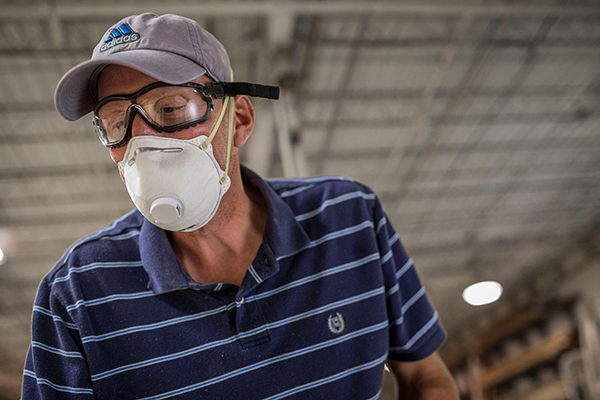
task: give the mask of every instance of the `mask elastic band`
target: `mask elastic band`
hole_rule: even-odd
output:
[[[226,99],[224,99],[220,113],[217,121],[207,140],[202,143],[201,142],[200,149],[204,150],[205,149],[209,146],[217,132],[221,124],[223,118],[225,114],[227,103]]]
[[[220,181],[221,184],[223,184],[228,176],[230,161],[232,141],[234,124],[235,97],[229,97],[229,112],[228,131],[228,135],[227,152],[225,172],[223,176]]]
[[[200,149],[204,150],[205,148],[209,146],[217,132],[224,116],[225,111],[227,107],[227,97],[224,97],[222,107],[217,121],[207,140],[200,145]],[[230,67],[230,79],[233,83],[234,79],[233,70]]]

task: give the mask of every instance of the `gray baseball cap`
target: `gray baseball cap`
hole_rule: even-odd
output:
[[[171,84],[179,84],[187,82],[206,74],[216,82],[226,82],[230,80],[230,61],[224,46],[210,33],[193,20],[181,16],[169,14],[160,16],[150,13],[145,13],[124,18],[108,29],[94,49],[90,60],[80,63],[65,73],[58,84],[55,93],[55,105],[60,115],[67,120],[75,121],[94,109],[98,101],[96,90],[96,80],[101,70],[108,64],[117,64],[136,69],[158,80]]]

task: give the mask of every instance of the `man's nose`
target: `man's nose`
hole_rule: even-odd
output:
[[[131,138],[138,136],[155,136],[159,135],[157,131],[147,122],[139,112],[135,111],[135,115],[131,124],[130,128],[130,132]]]

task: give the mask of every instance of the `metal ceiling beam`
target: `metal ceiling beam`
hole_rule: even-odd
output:
[[[563,146],[553,147],[541,140],[535,149],[527,148],[516,146],[512,147],[495,143],[484,143],[478,147],[475,151],[464,154],[497,153],[513,152],[516,151],[533,152],[536,150],[589,150],[596,151],[595,147],[591,149],[587,146]],[[354,161],[365,161],[377,159],[379,160],[391,156],[389,148],[381,148],[379,149],[369,149],[353,151],[337,151],[329,154],[329,161],[345,161],[349,160]],[[436,155],[454,155],[457,151],[454,145],[438,145],[432,153]],[[405,154],[401,156],[404,159],[409,158],[422,157],[417,152],[418,146],[409,145],[405,147]],[[444,170],[462,171],[466,173],[470,171],[487,171],[487,168],[463,168],[459,169],[453,168],[447,168]],[[319,151],[311,153],[307,153],[307,161],[314,162],[320,155]],[[548,165],[564,165],[566,166],[579,163],[569,159],[568,161],[556,163],[548,163]],[[599,165],[596,159],[592,162],[581,162],[581,164],[589,164],[591,171]],[[511,170],[514,164],[502,166]],[[527,164],[531,167],[539,166],[539,164]],[[438,172],[441,170],[437,169],[430,172]],[[420,178],[421,183],[425,178]]]
[[[124,15],[137,14],[144,10],[151,10],[158,14],[170,13],[222,17],[265,15],[275,12],[297,14],[339,15],[344,14],[418,14],[443,16],[469,14],[476,16],[488,16],[492,15],[509,16],[581,15],[588,16],[600,15],[600,8],[592,5],[578,5],[574,4],[556,5],[491,2],[476,4],[471,1],[439,2],[430,1],[414,2],[364,1],[334,2],[312,1],[298,2],[271,1],[251,2],[226,1],[204,4],[167,4],[163,2],[131,2],[106,5],[101,3],[90,4],[72,3],[51,5],[45,4],[36,4],[32,7],[14,6],[3,6],[0,20],[27,19],[45,19],[53,12],[61,19],[77,19],[120,18]]]
[[[365,38],[367,30],[371,22],[371,15],[367,14],[361,18],[356,34],[352,40],[353,45],[346,60],[345,67],[339,82],[339,86],[337,90],[340,94],[339,98],[334,103],[330,118],[325,128],[325,138],[322,145],[322,150],[315,169],[318,175],[322,174],[328,155],[331,151],[333,141],[343,109],[344,101],[348,96],[346,94],[350,87],[358,61],[359,54],[364,47]]]
[[[553,26],[555,26],[558,19],[556,16],[546,16],[543,20],[533,36],[530,40],[530,46],[527,51],[527,55],[518,71],[512,78],[508,86],[513,87],[523,86],[524,81],[534,72],[539,53],[538,45],[546,40]],[[513,187],[518,186],[521,180],[519,178],[527,174],[528,167],[524,165],[521,169],[512,171],[510,182],[505,185],[504,191],[501,195],[497,196],[492,199],[492,207],[496,207],[503,200]],[[470,136],[476,138],[476,142],[469,142],[464,145],[466,151],[478,147],[477,143],[482,141],[490,127],[482,121]],[[496,99],[488,111],[493,109],[502,110],[506,107],[512,98],[510,90],[506,89],[507,96],[503,96]],[[465,157],[455,157],[451,165],[455,168],[461,168],[466,162]],[[451,175],[448,171],[441,180],[447,181],[453,181],[456,175]],[[579,120],[576,112],[573,118],[575,121]],[[551,116],[547,121],[557,121],[561,119],[553,120]],[[558,126],[555,130],[559,130]],[[598,174],[595,173],[597,179]]]
[[[443,244],[435,243],[424,245],[412,245],[410,251],[413,258],[418,259],[415,255],[420,254],[424,254],[428,255],[437,254],[458,253],[476,250],[480,253],[496,249],[507,249],[531,246],[535,245],[558,244],[564,245],[581,242],[575,237],[571,237],[568,235],[563,235],[561,231],[561,235],[551,234],[545,234],[522,238],[512,239],[505,239],[481,241],[476,241],[472,243],[455,243]]]
[[[596,96],[600,95],[600,86],[588,85],[590,86],[555,86],[513,87],[508,94],[505,87],[471,87],[467,89],[466,94],[472,97],[489,97],[496,98],[500,96],[509,96],[514,99],[516,97],[568,97],[566,98],[589,96]],[[422,89],[407,89],[392,89],[372,90],[350,91],[346,93],[349,97],[345,100],[349,102],[353,100],[359,102],[370,101],[382,101],[403,99],[412,100],[417,100],[422,97],[426,92]],[[306,101],[335,101],[341,94],[335,91],[312,91],[304,93],[299,96],[299,100]],[[441,87],[434,94],[434,98],[444,99],[454,97],[459,89],[447,88]]]
[[[549,150],[589,150],[594,151],[600,148],[600,137],[594,136],[584,136],[586,137],[560,138],[526,139],[499,141],[486,141],[478,142],[471,148],[465,148],[464,143],[448,144],[441,144],[435,145],[428,151],[430,156],[445,155],[470,155],[482,153],[499,153],[521,151],[533,152]],[[338,159],[338,160],[353,159],[369,159],[375,157],[388,157],[392,156],[397,157],[389,149],[385,148],[380,150],[378,149],[343,152],[334,152],[329,155],[329,160]],[[404,160],[408,158],[419,158],[425,156],[417,152],[424,146],[416,145],[407,145],[400,148],[402,151],[401,159]],[[321,152],[314,152],[307,155],[308,160],[314,162],[319,160],[321,156]],[[459,166],[454,168],[447,168],[448,171],[461,171],[465,169]],[[502,166],[511,167],[507,164]]]
[[[506,191],[506,185],[493,182],[483,182],[475,184],[453,185],[448,185],[448,189],[445,193],[440,193],[438,188],[429,188],[407,189],[400,191],[400,194],[411,200],[422,199],[435,199],[452,198],[498,196],[506,194],[522,193],[559,192],[582,190],[597,190],[599,180],[597,175],[589,174],[591,175],[574,182],[573,177],[552,177],[542,180],[518,180],[519,186],[512,186]],[[379,192],[379,196],[382,201],[389,204],[397,200],[398,192]]]
[[[400,214],[390,214],[389,217],[392,221],[396,220],[402,222],[399,226],[403,229],[411,229],[411,234],[427,232],[469,231],[469,232],[491,226],[501,226],[505,228],[513,226],[522,226],[524,232],[534,224],[544,224],[551,225],[550,230],[554,229],[553,227],[562,223],[563,225],[568,224],[575,225],[575,223],[589,223],[589,216],[584,215],[574,216],[586,211],[592,210],[596,214],[600,213],[600,206],[586,207],[588,206],[581,206],[577,207],[565,207],[559,210],[528,212],[509,214],[503,214],[495,216],[489,216],[484,214],[493,211],[493,207],[482,207],[472,210],[481,214],[470,217],[458,217],[434,220],[426,218],[431,217],[431,212],[425,212],[417,214],[423,219],[416,221],[408,221]],[[563,229],[560,234],[564,237],[568,236]],[[457,215],[465,210],[456,210]],[[444,213],[450,214],[452,211],[444,211]]]
[[[447,37],[432,37],[430,38],[377,39],[365,41],[365,46],[371,49],[394,49],[417,48],[425,48],[431,46],[451,46],[451,48],[459,48],[466,45],[477,44],[487,45],[502,49],[511,48],[528,48],[531,46],[530,39],[526,38],[515,39],[503,38],[497,38],[493,39],[487,38],[470,37],[455,39]],[[574,37],[570,38],[556,38],[548,39],[538,45],[540,48],[553,47],[590,47],[597,48],[599,44],[598,37],[583,38],[581,37]],[[354,45],[351,39],[341,38],[324,38],[320,41],[322,46],[329,46],[337,48],[353,47]]]
[[[11,213],[15,210],[20,209],[59,206],[59,207],[67,205],[72,206],[86,206],[91,209],[105,207],[122,205],[123,203],[132,204],[123,187],[115,186],[115,191],[88,192],[34,195],[26,197],[0,198],[0,213],[5,212]],[[52,212],[49,208],[47,212]]]
[[[94,165],[87,164],[83,165],[55,166],[49,166],[22,168],[7,169],[7,168],[0,169],[0,180],[18,180],[45,177],[66,177],[90,175],[94,176],[99,175],[117,176],[118,172],[116,165],[107,163],[108,164]]]
[[[31,217],[12,217],[0,216],[0,226],[7,227],[38,226],[50,226],[62,224],[72,224],[96,222],[101,223],[106,223],[111,221],[127,212],[131,211],[131,202],[127,206],[120,209],[100,210],[92,213],[87,211],[74,213],[67,213],[48,215],[41,219],[37,216]]]
[[[551,123],[556,124],[573,123],[575,122],[580,123],[584,120],[596,120],[599,118],[591,114],[584,114],[583,116],[578,111],[530,113],[495,113],[460,115],[447,115],[424,117],[429,121],[431,126],[439,128],[443,127],[460,126],[483,125],[487,126],[513,124],[530,124]],[[379,127],[383,128],[387,127],[394,128],[409,128],[414,126],[414,117],[395,117],[391,118],[365,119],[339,119],[336,124],[338,127],[355,128],[372,128]],[[328,129],[329,121],[306,121],[304,125],[306,129]],[[434,141],[429,141],[420,147],[432,148],[431,142],[435,144],[439,137]]]

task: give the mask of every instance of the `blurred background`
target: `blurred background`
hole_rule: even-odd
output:
[[[440,351],[456,379],[463,399],[600,400],[600,2],[592,1],[543,0],[419,1],[263,0],[163,2],[143,1],[0,1],[0,250],[0,399],[18,399],[22,367],[29,340],[31,310],[38,283],[72,242],[101,228],[133,207],[112,160],[93,132],[89,116],[74,124],[61,120],[53,107],[53,91],[63,72],[88,57],[105,30],[125,15],[143,12],[176,13],[193,18],[218,37],[227,48],[237,80],[282,85],[281,102],[254,101],[258,118],[253,136],[242,152],[242,162],[265,177],[324,175],[346,175],[374,188],[414,263],[450,337]],[[504,289],[498,301],[482,306],[467,305],[462,291],[480,281],[497,281]],[[393,399],[394,384],[386,375],[381,399]]]

